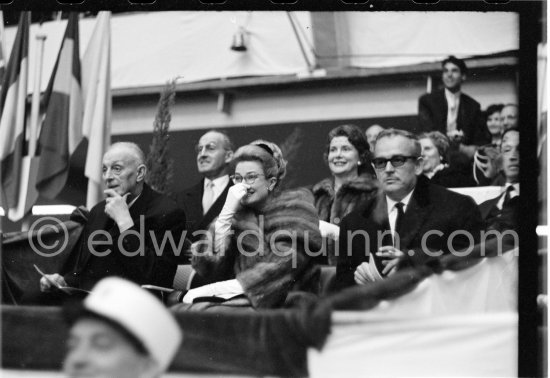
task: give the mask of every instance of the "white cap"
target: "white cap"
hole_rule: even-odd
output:
[[[148,292],[132,282],[116,277],[109,277],[98,282],[83,303],[85,309],[113,321],[121,326],[142,342],[152,358],[159,364],[159,368],[165,371],[177,351],[182,339],[182,332],[173,316],[158,299]]]

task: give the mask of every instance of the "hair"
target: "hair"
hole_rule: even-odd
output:
[[[499,113],[501,112],[505,105],[503,104],[492,104],[488,106],[484,113],[485,113],[485,120],[487,121],[488,118],[493,114],[498,112]]]
[[[358,168],[358,173],[360,174],[369,169],[370,165],[370,151],[368,141],[365,134],[358,126],[351,124],[343,124],[345,125],[340,125],[332,129],[328,134],[326,148],[324,155],[324,160],[328,165],[328,154],[330,149],[330,145],[333,138],[342,136],[346,137],[358,152],[359,156],[359,160],[361,164]]]
[[[468,73],[467,72],[467,67],[465,63],[462,59],[456,58],[455,56],[451,55],[442,61],[442,69],[447,63],[451,63],[457,66],[460,70],[463,75]]]
[[[131,345],[137,353],[146,356],[151,356],[143,342],[124,326],[118,322],[112,319],[96,313],[85,308],[82,302],[78,302],[75,300],[68,300],[62,308],[62,312],[65,322],[72,327],[80,320],[85,319],[91,319],[98,320],[105,323],[123,336],[126,341]]]
[[[514,127],[507,129],[502,133],[501,140],[504,140],[505,135],[510,132],[516,132],[520,133],[520,132],[519,128],[515,127]]]
[[[508,103],[504,105],[503,108],[506,107],[516,107],[514,108],[519,109],[518,105],[514,103]]]
[[[418,136],[408,131],[400,129],[391,128],[382,130],[376,139],[376,143],[383,138],[400,136],[409,139],[413,143],[414,149],[414,154],[419,157],[421,156],[421,151],[422,149],[419,140]]]
[[[223,138],[224,146],[223,146],[226,151],[234,151],[235,147],[232,141],[229,137],[227,133],[225,131],[217,129],[209,129],[204,135],[211,132],[221,134]]]
[[[256,140],[247,145],[240,147],[235,153],[232,163],[233,172],[238,162],[249,161],[254,161],[258,162],[262,165],[266,178],[274,177],[277,180],[274,188],[277,188],[286,174],[286,168],[287,162],[283,157],[281,149],[274,143],[263,140]]]
[[[143,151],[136,143],[124,141],[125,142],[118,142],[114,143],[108,148],[107,152],[117,147],[123,147],[131,151],[132,154],[135,158],[138,165],[145,164],[146,159]]]
[[[447,156],[449,150],[450,144],[448,137],[438,131],[431,131],[433,132],[428,132],[420,134],[418,138],[421,139],[429,138],[433,143],[437,149],[443,163],[448,161],[448,154]]]

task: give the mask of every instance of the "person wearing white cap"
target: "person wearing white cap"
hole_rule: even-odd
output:
[[[72,325],[68,341],[68,349],[64,364],[64,372],[69,377],[111,377],[122,378],[129,377],[152,378],[159,377],[166,370],[177,351],[182,339],[182,333],[175,319],[158,299],[132,282],[117,277],[109,277],[100,281],[84,301],[78,307],[66,308],[66,317]]]

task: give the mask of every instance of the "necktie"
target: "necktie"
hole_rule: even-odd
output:
[[[395,204],[395,208],[397,209],[397,215],[395,223],[394,232],[394,247],[396,244],[396,236],[400,238],[400,236],[404,214],[403,208],[404,204],[400,202],[399,202]]]
[[[214,183],[211,181],[206,184],[205,190],[203,196],[203,214],[206,214],[212,205],[214,201],[214,189],[213,191]]]
[[[506,190],[505,197],[504,195],[504,200],[502,204],[502,208],[503,208],[507,205],[508,205],[512,197],[512,193],[515,189],[513,185],[510,185]]]

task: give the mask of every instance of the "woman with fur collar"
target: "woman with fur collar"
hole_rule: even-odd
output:
[[[332,176],[321,181],[312,188],[316,208],[321,222],[320,225],[322,233],[330,239],[327,243],[327,255],[317,260],[318,262],[332,265],[336,265],[336,260],[334,256],[334,241],[338,236],[338,228],[340,220],[377,192],[378,185],[374,177],[370,161],[369,145],[366,136],[356,125],[347,124],[338,126],[329,132],[328,137],[327,149],[324,155],[324,159],[330,169]]]
[[[278,187],[286,172],[286,163],[278,146],[273,143],[259,140],[237,149],[233,161],[234,173],[231,178],[235,184],[230,189],[224,206],[218,218],[204,240],[195,243],[192,264],[195,270],[202,276],[218,282],[189,290],[183,299],[184,304],[191,304],[192,309],[205,309],[213,306],[194,303],[198,297],[214,297],[227,306],[243,306],[257,308],[274,308],[284,306],[290,290],[318,291],[319,270],[310,256],[321,250],[321,239],[316,211],[312,203],[311,193],[305,190],[277,192]]]

